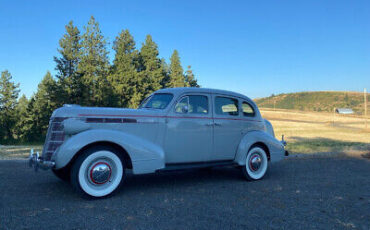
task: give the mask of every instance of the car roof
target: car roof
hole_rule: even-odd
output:
[[[228,95],[236,97],[244,98],[249,100],[252,101],[251,99],[246,96],[242,94],[230,91],[224,90],[207,88],[187,87],[179,87],[177,88],[169,88],[161,89],[155,92],[156,93],[173,93],[179,95],[177,94],[188,93],[200,93],[219,94]]]

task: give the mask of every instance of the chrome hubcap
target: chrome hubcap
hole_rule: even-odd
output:
[[[91,168],[90,173],[90,179],[92,183],[100,185],[101,184],[103,184],[109,181],[112,173],[112,170],[109,164],[105,162],[98,162]]]
[[[253,154],[250,159],[249,162],[249,166],[252,171],[258,171],[262,164],[262,159],[260,155],[258,154]]]

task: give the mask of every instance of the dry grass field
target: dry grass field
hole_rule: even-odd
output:
[[[365,131],[365,122],[364,118],[359,117],[334,114],[330,113],[316,112],[307,112],[287,110],[283,110],[261,109],[262,116],[270,121],[274,128],[276,137],[280,138],[283,133],[288,143],[287,149],[293,153],[303,153],[307,154],[322,153],[342,153],[352,155],[365,155],[370,153],[370,119],[368,119],[368,129]]]
[[[39,152],[41,155],[42,147],[41,145],[16,145],[18,146],[12,145],[0,145],[0,160],[7,159],[19,159],[26,158],[29,156],[31,148],[33,148],[35,152]]]
[[[365,130],[364,125],[364,119],[359,117],[339,115],[334,116],[330,113],[318,112],[307,112],[288,110],[261,109],[262,116],[271,121],[274,127],[276,137],[280,139],[282,134],[285,134],[285,139],[288,143],[287,148],[291,153],[296,154],[301,153],[305,154],[328,153],[341,153],[360,156],[363,155],[370,156],[370,119],[368,119],[369,129]],[[41,152],[42,146],[38,145],[4,146],[0,144],[0,159],[16,159],[27,157],[31,148],[33,148],[37,151]]]

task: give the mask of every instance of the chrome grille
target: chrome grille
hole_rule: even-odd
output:
[[[52,117],[50,120],[47,134],[43,150],[42,156],[44,160],[51,160],[51,158],[55,151],[59,146],[63,144],[64,140],[64,133],[62,125],[63,120],[68,119],[64,117]]]

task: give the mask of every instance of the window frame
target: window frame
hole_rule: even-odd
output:
[[[213,105],[214,109],[214,116],[218,116],[233,117],[240,117],[240,110],[241,112],[240,106],[240,102],[239,98],[233,97],[234,96],[225,95],[221,95],[215,94],[217,95],[214,95]],[[216,101],[218,97],[221,98],[225,98],[237,101],[237,114],[234,115],[222,113],[222,114],[217,113],[217,108]]]
[[[187,94],[179,96],[179,98],[176,102],[173,107],[173,111],[175,114],[184,115],[196,115],[209,116],[211,107],[210,104],[209,96],[205,94]],[[188,99],[188,110],[190,107],[190,96],[198,96],[205,97],[207,100],[207,113],[188,113],[190,112],[185,113],[177,112],[176,109],[177,105],[185,98],[187,97]]]
[[[242,100],[241,103],[241,112],[243,117],[254,117],[256,116],[256,112],[254,106],[252,106],[252,104],[244,100]],[[250,115],[245,115],[244,111],[243,110],[243,106],[244,102],[246,104],[252,109],[253,113]]]
[[[172,93],[155,93],[151,95],[144,99],[140,105],[139,104],[139,109],[149,109],[162,110],[166,110],[171,104],[174,100],[174,94]],[[158,95],[159,94],[164,94],[171,95],[172,97],[168,104],[163,108],[148,108],[143,105],[145,104],[152,98],[156,95]]]

